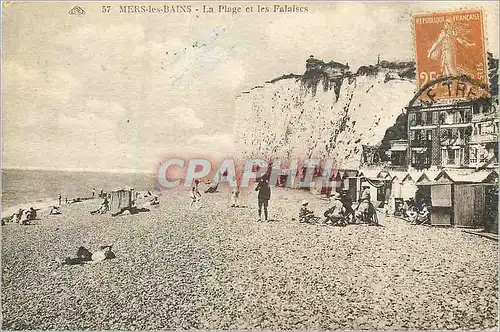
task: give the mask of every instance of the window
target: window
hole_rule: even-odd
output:
[[[439,113],[437,111],[433,111],[435,112],[432,112],[432,124],[436,124],[438,123],[438,119]]]
[[[416,130],[416,136],[415,140],[420,141],[422,140],[422,130]]]
[[[446,114],[445,112],[441,112],[439,115],[439,122],[440,124],[444,124],[446,121]]]
[[[470,109],[466,111],[465,114],[465,122],[471,122],[472,118],[471,112]]]
[[[431,141],[432,139],[432,130],[427,130],[426,133],[426,139],[427,141]]]
[[[463,111],[460,111],[453,113],[453,123],[462,123],[463,121]]]
[[[477,125],[478,129],[477,133],[480,135],[482,134],[482,126],[480,123]]]
[[[473,164],[477,163],[477,148],[471,148],[470,153],[470,163]]]
[[[473,114],[478,114],[479,112],[479,106],[478,104],[474,104],[472,107],[472,110]]]
[[[452,149],[447,149],[447,164],[454,164],[455,156],[455,151]]]
[[[426,124],[428,125],[432,123],[433,121],[433,112],[427,112],[426,115]]]
[[[409,119],[411,127],[412,126],[416,125],[416,114],[412,112],[412,113],[409,114]]]
[[[416,125],[421,125],[422,123],[422,114],[420,113],[416,113]]]

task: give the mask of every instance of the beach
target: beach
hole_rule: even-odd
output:
[[[200,209],[189,208],[189,189],[181,188],[163,192],[160,205],[140,214],[113,217],[108,213],[104,215],[89,215],[102,201],[97,199],[61,206],[62,215],[50,216],[44,213],[31,225],[8,224],[2,227],[2,329],[15,330],[27,329],[86,330],[228,329],[460,329],[489,330],[498,328],[498,243],[454,228],[435,228],[411,225],[397,218],[380,216],[382,227],[351,225],[345,227],[319,226],[299,223],[297,219],[301,201],[307,198],[318,216],[328,206],[326,201],[305,191],[273,188],[269,209],[272,222],[257,222],[256,193],[252,190],[243,192],[242,200],[246,207],[230,208],[230,193],[226,187],[216,193],[203,195]],[[58,259],[75,255],[79,245],[95,250],[102,245],[112,245],[116,258],[93,265],[59,265]]]

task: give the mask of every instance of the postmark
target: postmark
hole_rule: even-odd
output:
[[[457,11],[417,14],[413,16],[414,40],[417,75],[417,85],[419,89],[430,82],[443,77],[468,77],[482,84],[488,84],[487,66],[485,46],[483,15],[482,10],[464,10]],[[437,100],[444,100],[455,99],[458,98],[451,93],[447,85],[438,85],[435,90],[432,99]],[[469,98],[475,98],[472,94]]]
[[[491,98],[491,94],[489,90],[488,84],[466,75],[462,75],[458,76],[445,76],[439,77],[428,82],[421,86],[408,104],[410,108],[415,104],[425,104],[430,106],[439,100],[465,100],[486,99]],[[440,94],[438,99],[438,93]]]

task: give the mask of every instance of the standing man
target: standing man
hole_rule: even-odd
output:
[[[240,190],[239,186],[236,186],[231,192],[231,207],[239,207],[239,200]]]
[[[271,194],[270,186],[269,185],[267,181],[267,177],[265,174],[261,179],[255,190],[256,191],[258,191],[258,207],[259,217],[258,221],[261,221],[261,215],[262,207],[264,207],[265,222],[266,221],[268,221],[268,202],[270,198]]]
[[[92,198],[96,197],[95,196],[95,188],[93,188],[92,191]]]
[[[197,178],[195,181],[195,194],[198,198],[198,202],[199,201],[202,195],[201,194],[199,190],[199,184],[200,182]]]
[[[62,202],[62,197],[60,193],[59,192],[58,197],[59,206],[61,206]]]
[[[347,190],[343,189],[341,193],[341,201],[344,207],[345,211],[345,217],[346,221],[350,222],[353,221],[355,212],[352,207],[352,200],[349,195]]]

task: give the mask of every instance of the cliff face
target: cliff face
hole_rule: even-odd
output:
[[[327,63],[311,58],[306,63],[306,72],[302,75],[285,75],[239,95],[236,99],[236,110],[239,116],[239,122],[237,128],[237,139],[244,158],[255,157],[263,158],[276,157],[284,159],[297,158],[333,158],[339,168],[358,168],[361,162],[362,145],[373,145],[380,144],[387,129],[395,124],[397,118],[412,97],[416,89],[413,63],[396,63],[382,62],[377,65],[361,67],[356,74],[350,74],[348,65],[334,62]]]

